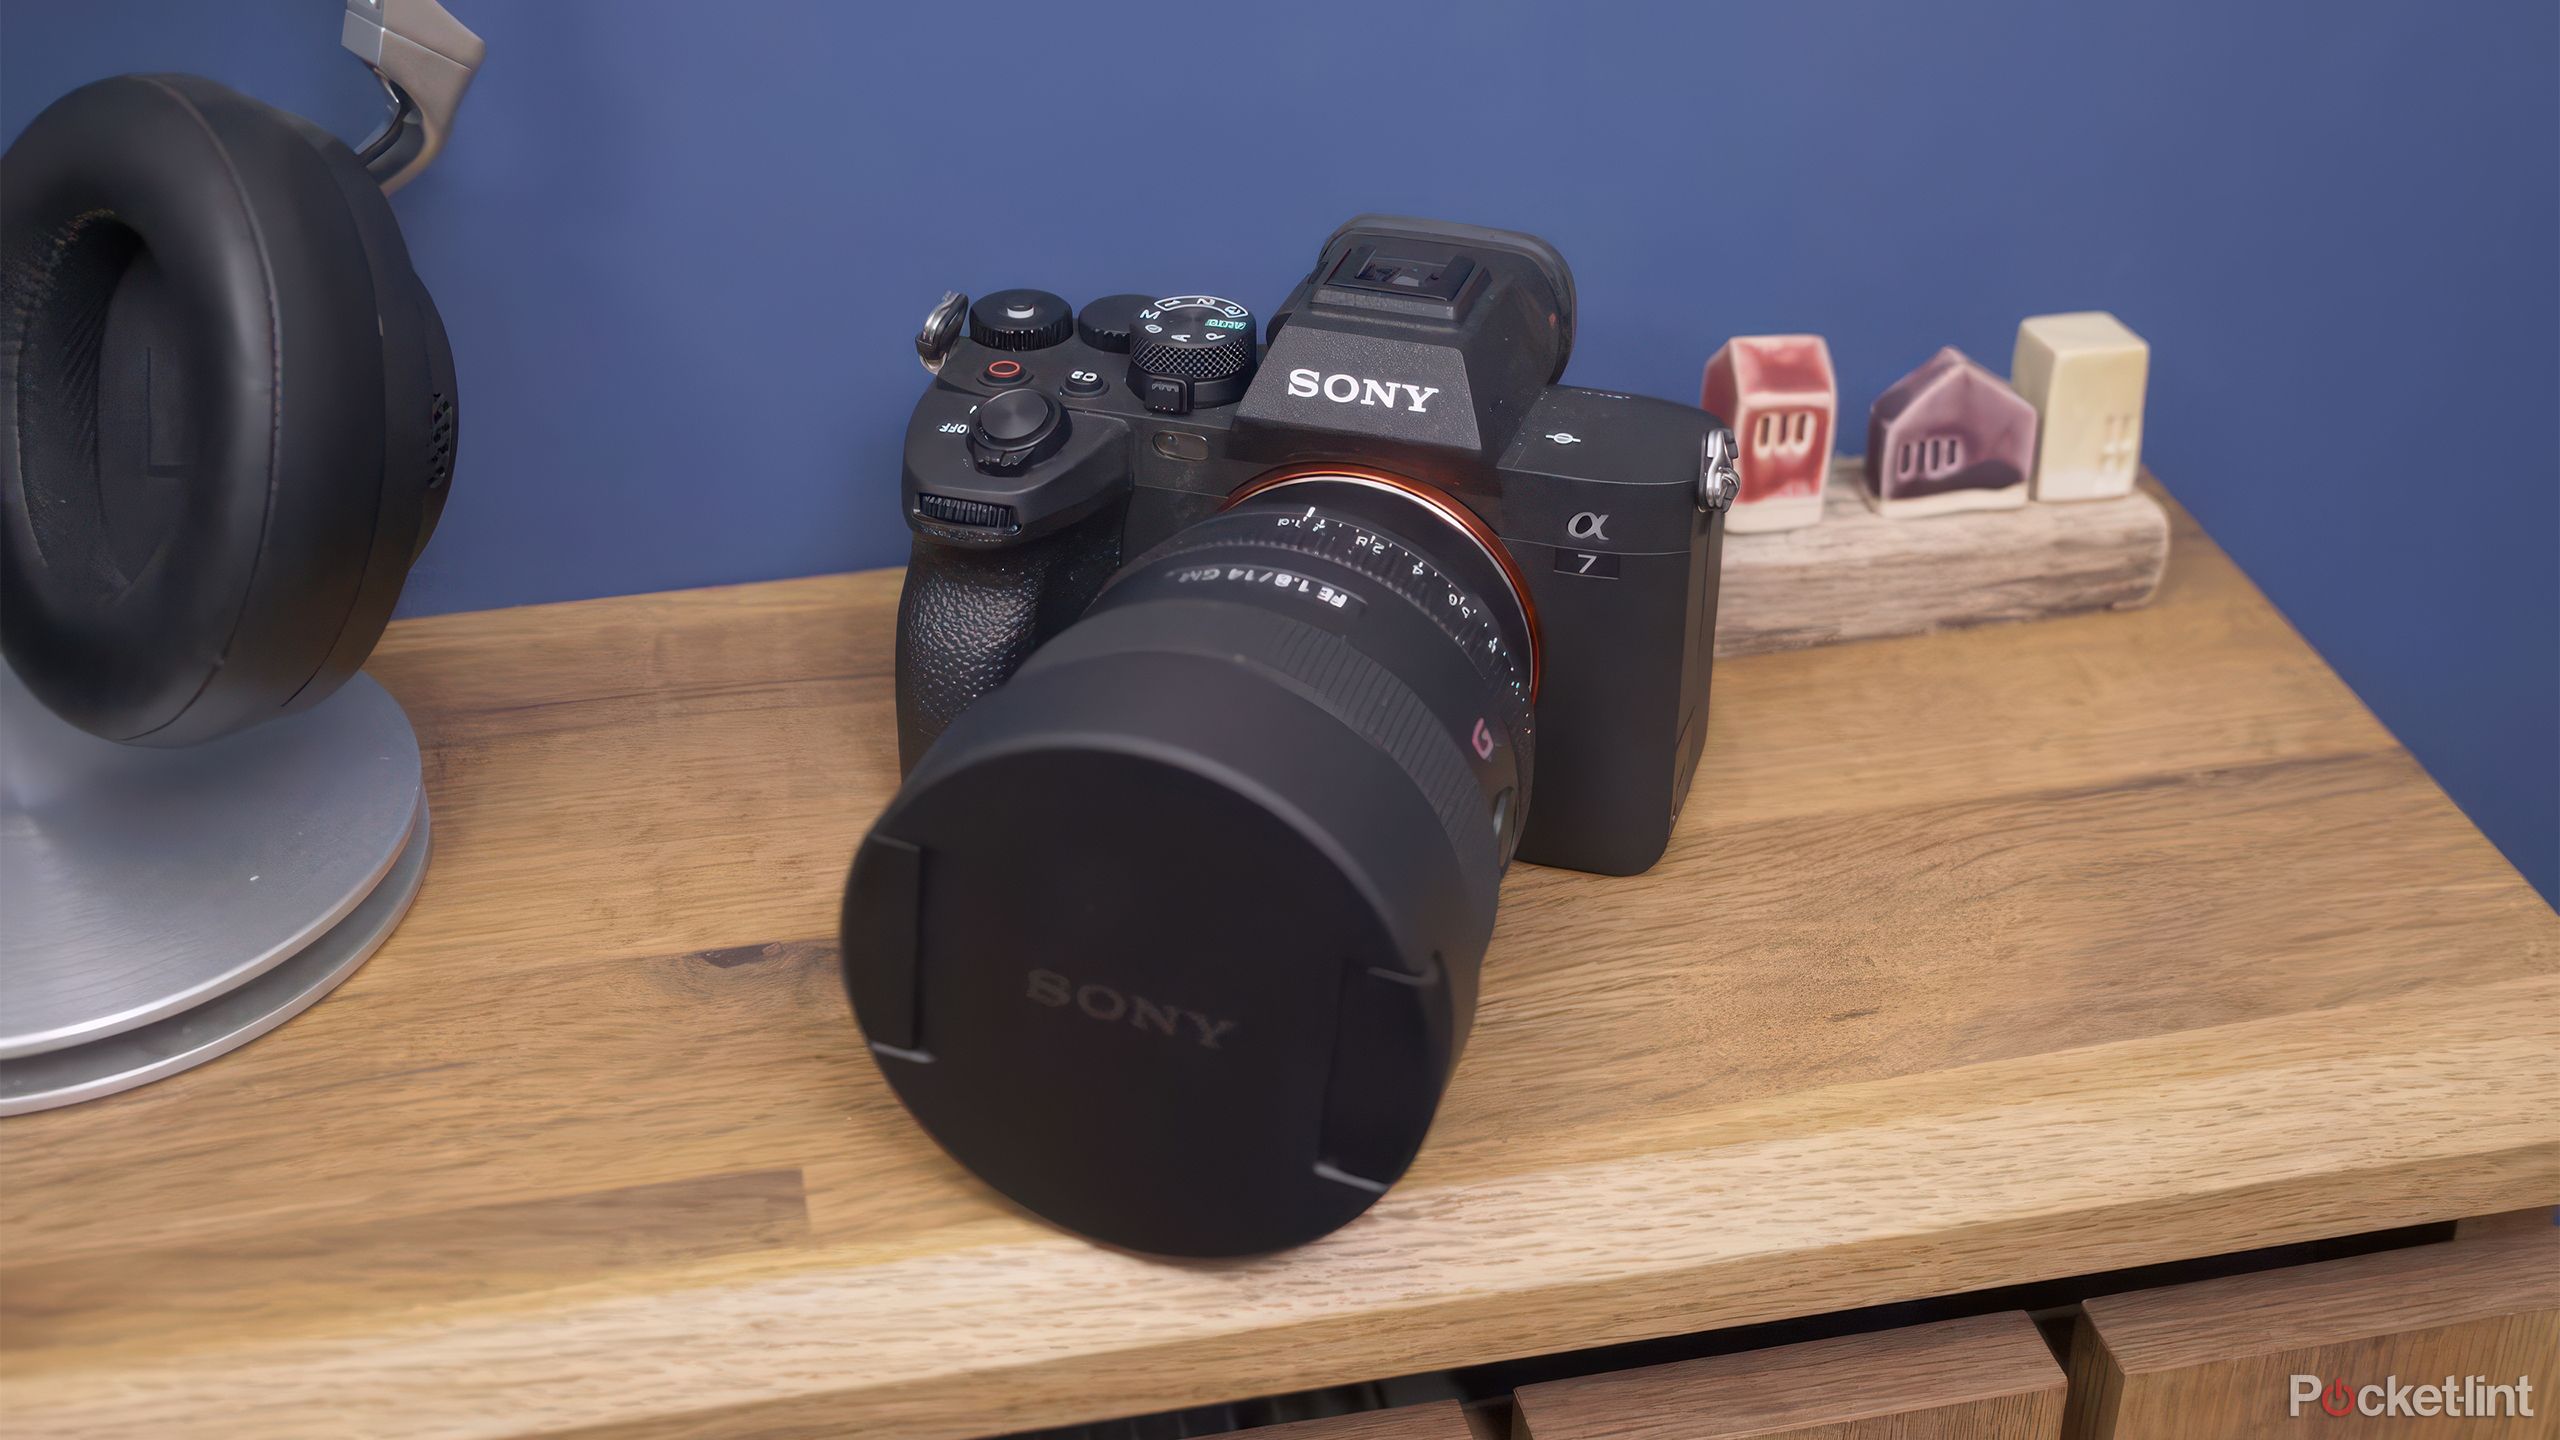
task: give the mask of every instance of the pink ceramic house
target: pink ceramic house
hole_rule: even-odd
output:
[[[1927,515],[1970,510],[2013,508],[2025,504],[2037,439],[2036,408],[2001,378],[1952,347],[1946,347],[1880,395],[1871,410],[1864,475],[1864,493],[1871,507],[1886,516]]]
[[[1837,386],[1826,342],[1816,335],[1735,336],[1713,354],[1704,371],[1701,406],[1728,421],[1738,440],[1741,489],[1725,520],[1730,534],[1795,529],[1819,521],[1836,420]]]

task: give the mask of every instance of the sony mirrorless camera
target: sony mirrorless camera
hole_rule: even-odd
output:
[[[1369,215],[1341,226],[1258,338],[1247,306],[1206,294],[1111,296],[1081,307],[1038,289],[943,299],[916,340],[933,379],[907,428],[901,496],[914,541],[896,636],[903,785],[856,854],[843,912],[845,978],[876,1063],[921,1124],[966,1167],[1032,1211],[1092,1238],[1142,1252],[1209,1257],[1270,1251],[1321,1236],[1362,1213],[1416,1155],[1468,1029],[1502,873],[1511,858],[1616,875],[1645,870],[1664,850],[1706,731],[1723,513],[1738,488],[1730,435],[1716,417],[1681,403],[1559,385],[1574,336],[1574,282],[1554,248],[1524,233]]]

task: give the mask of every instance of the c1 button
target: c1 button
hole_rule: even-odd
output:
[[[1061,387],[1064,394],[1082,397],[1088,397],[1102,394],[1107,388],[1107,383],[1099,372],[1085,368],[1078,368],[1070,371]]]

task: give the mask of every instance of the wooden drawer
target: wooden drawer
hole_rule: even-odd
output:
[[[1324,1419],[1288,1423],[1240,1431],[1228,1440],[1477,1440],[1466,1413],[1455,1401],[1441,1401]]]
[[[2070,1434],[2077,1440],[2188,1440],[2192,1437],[2302,1436],[2315,1420],[2321,1437],[2429,1436],[2478,1440],[2560,1436],[2560,1320],[2560,1231],[2545,1225],[2539,1231],[2503,1234],[2091,1300],[2085,1306],[2072,1343]],[[2418,1413],[2414,1387],[2404,1415],[2333,1414],[2395,1376],[2407,1387],[2446,1383],[2474,1402],[2487,1400],[2466,1381],[2503,1385],[2527,1378],[2532,1417],[2483,1414],[2468,1404],[2462,1418]],[[2296,1409],[2294,1392],[2314,1379],[2323,1388]]]
[[[2065,1376],[2027,1316],[2011,1312],[1527,1386],[1517,1393],[1514,1440],[1719,1440],[1746,1436],[1770,1440],[2049,1440],[2060,1433],[2065,1404]]]

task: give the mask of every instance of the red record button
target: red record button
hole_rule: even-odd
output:
[[[998,359],[989,362],[982,371],[982,379],[988,383],[1010,385],[1020,382],[1026,374],[1025,368],[1020,362],[1009,359]]]

